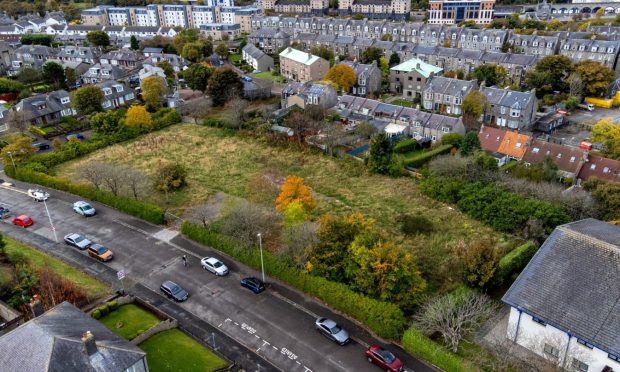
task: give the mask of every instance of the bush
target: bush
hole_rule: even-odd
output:
[[[493,279],[493,285],[498,286],[502,285],[502,284],[511,282],[514,276],[524,269],[538,249],[537,245],[533,242],[529,241],[513,250],[500,259],[498,267]]]
[[[425,163],[429,161],[434,157],[439,155],[448,153],[452,149],[453,145],[447,144],[449,145],[442,145],[436,148],[429,151],[424,152],[408,160],[405,165],[409,167],[418,168],[425,164]]]
[[[444,135],[443,135],[441,139],[441,144],[444,145],[451,145],[455,147],[459,147],[463,139],[463,136],[457,133],[448,133]]]
[[[400,141],[394,147],[394,152],[397,153],[407,153],[415,150],[418,149],[418,144],[416,140],[412,138],[411,138]]]
[[[457,355],[452,353],[444,347],[434,342],[417,329],[410,327],[404,334],[402,340],[402,344],[405,350],[411,354],[431,363],[443,370],[457,372],[475,370],[465,362],[462,358]]]
[[[116,310],[119,306],[117,301],[115,300],[113,300],[109,302],[108,301],[107,305],[110,311],[111,312]]]
[[[264,252],[265,267],[269,275],[279,279],[300,290],[316,297],[335,309],[353,317],[367,326],[380,337],[396,339],[400,336],[406,324],[406,320],[402,311],[397,305],[376,300],[354,292],[344,284],[332,282],[322,277],[313,276],[305,272],[292,267],[289,262],[279,259],[268,252]],[[256,268],[260,268],[260,255],[258,250],[250,247],[240,247],[237,241],[213,231],[205,229],[201,226],[185,221],[182,225],[181,232],[193,240],[205,245],[211,246],[232,256],[244,263]]]
[[[105,304],[104,304],[100,306],[96,309],[100,312],[101,317],[104,317],[109,314],[109,309],[107,305]]]
[[[203,124],[206,126],[219,128],[228,126],[227,125],[227,123],[224,119],[216,118],[208,118],[204,120]]]
[[[91,313],[91,315],[94,319],[98,319],[97,320],[101,318],[101,314],[100,310],[96,309]]]
[[[400,215],[397,220],[401,225],[401,230],[404,234],[408,235],[425,234],[432,232],[434,230],[432,222],[427,218],[423,216],[417,215]]]

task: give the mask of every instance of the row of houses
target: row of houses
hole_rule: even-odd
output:
[[[22,16],[16,20],[5,18],[0,19],[0,34],[16,34],[39,33],[45,32],[48,27],[67,25],[67,22],[62,12],[48,12],[42,17],[35,15],[28,15]]]
[[[482,149],[489,153],[494,154],[501,165],[509,159],[521,161],[527,164],[540,164],[548,157],[552,159],[557,166],[563,177],[575,180],[586,180],[593,177],[603,180],[620,182],[620,161],[606,158],[589,152],[591,145],[587,144],[578,148],[550,142],[534,138],[531,134],[519,132],[488,126],[482,126],[478,135]]]
[[[550,32],[528,35],[517,34],[514,30],[458,27],[454,25],[445,25],[418,23],[401,23],[372,20],[356,20],[315,17],[311,18],[293,17],[277,17],[255,16],[252,20],[252,33],[249,39],[267,46],[275,45],[286,46],[294,41],[305,43],[309,46],[318,44],[336,47],[341,46],[342,54],[359,56],[367,47],[376,46],[391,54],[393,52],[400,54],[417,47],[422,47],[473,50],[479,52],[506,52],[510,50],[514,54],[528,55],[522,61],[530,63],[543,56],[559,54],[568,56],[574,62],[586,60],[596,60],[615,70],[620,49],[620,41],[615,37],[605,40],[593,38],[592,33],[586,32]],[[358,49],[357,53],[350,49]]]
[[[360,15],[371,18],[399,20],[406,20],[409,16],[411,9],[411,3],[406,0],[338,0],[338,14],[341,16],[348,16],[353,14]],[[329,0],[297,0],[293,1],[289,0],[262,0],[261,4],[263,12],[267,12],[272,11],[277,13],[305,15],[323,15],[328,13],[329,5]]]

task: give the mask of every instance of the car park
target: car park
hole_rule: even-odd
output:
[[[219,260],[213,257],[205,257],[201,259],[201,265],[203,269],[209,271],[213,273],[217,276],[223,276],[228,274],[229,272],[228,268]]]
[[[96,210],[88,203],[84,201],[78,201],[73,204],[73,208],[74,212],[86,217],[90,216],[94,216],[96,214]]]
[[[243,278],[241,281],[241,286],[249,289],[255,293],[255,294],[259,294],[265,290],[265,285],[262,281],[257,278],[253,277],[246,277],[248,278]]]
[[[32,226],[34,222],[29,216],[25,215],[20,215],[14,218],[13,217],[12,223],[17,226],[26,227]]]
[[[50,196],[50,194],[42,190],[38,189],[28,189],[27,194],[36,201],[39,202],[48,200]]]
[[[367,360],[371,363],[375,364],[385,371],[392,372],[403,372],[404,370],[402,362],[389,351],[377,345],[372,345],[367,349],[366,354]]]
[[[113,252],[107,248],[99,244],[91,244],[88,248],[88,252],[89,256],[93,257],[103,262],[105,262],[109,261],[113,259]]]
[[[332,340],[340,345],[344,345],[350,341],[348,332],[341,327],[334,321],[328,318],[320,317],[315,322],[315,328],[321,333],[328,338]]]
[[[65,235],[64,239],[65,243],[71,246],[73,246],[81,250],[87,249],[92,243],[92,242],[85,237],[79,234],[75,233],[71,233],[66,235]]]
[[[160,290],[169,298],[171,298],[178,302],[181,302],[187,300],[189,296],[188,292],[175,283],[171,281],[166,281],[160,286]]]

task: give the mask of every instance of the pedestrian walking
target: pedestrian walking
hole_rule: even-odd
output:
[[[184,266],[186,267],[188,266],[187,259],[186,255],[183,255],[182,258]]]

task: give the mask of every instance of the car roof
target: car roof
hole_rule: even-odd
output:
[[[26,215],[25,215],[20,215],[16,218],[21,219],[26,219],[30,217]]]
[[[337,323],[336,322],[332,320],[327,318],[323,318],[323,320],[324,321],[320,322],[329,328],[331,328],[337,325]]]
[[[97,249],[100,248],[104,248],[108,249],[104,246],[100,244],[94,243],[92,244],[91,244],[89,248]]]
[[[205,262],[214,263],[219,262],[221,261],[214,257],[206,257],[204,258]]]
[[[90,205],[87,202],[83,201],[77,201],[73,204],[76,205],[81,206],[86,205]]]
[[[177,284],[171,281],[165,281],[162,285],[166,287],[171,287],[178,286]]]

